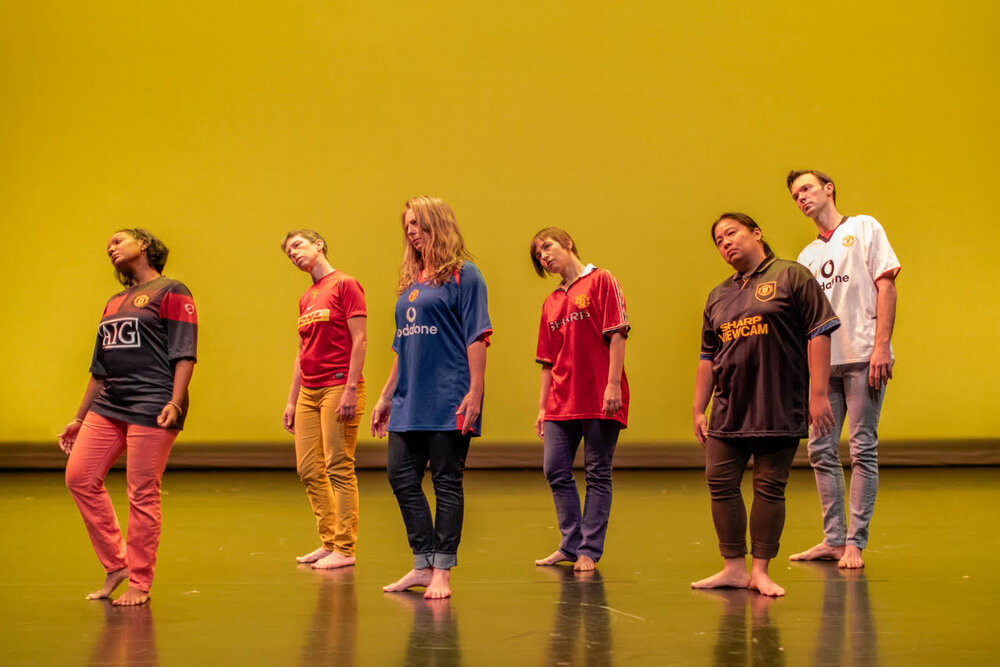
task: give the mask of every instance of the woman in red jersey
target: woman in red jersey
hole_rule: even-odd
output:
[[[294,365],[291,387],[283,418],[284,428],[295,435],[297,469],[316,519],[321,546],[296,560],[320,570],[354,565],[358,523],[358,490],[354,463],[358,431],[365,404],[365,385],[361,374],[366,352],[366,306],[363,289],[356,279],[332,267],[327,255],[327,243],[316,231],[296,230],[288,233],[282,243],[282,249],[298,269],[310,274],[313,283],[300,297],[298,327],[300,341]]]
[[[558,549],[548,556],[535,561],[536,565],[553,565],[560,562],[574,562],[574,570],[593,570],[603,553],[612,497],[612,459],[620,430],[627,425],[629,394],[624,368],[625,344],[630,326],[620,285],[608,271],[580,261],[576,244],[566,231],[552,226],[537,232],[530,244],[530,258],[539,276],[558,275],[563,280],[543,303],[536,358],[542,369],[538,415],[535,424],[536,434],[544,441],[544,472],[552,490],[561,538]],[[587,487],[583,512],[573,474],[573,459],[583,439]]]
[[[91,377],[76,415],[59,436],[60,447],[69,455],[65,481],[81,513],[97,556],[108,574],[102,588],[88,595],[90,599],[107,598],[124,580],[129,582],[128,590],[113,602],[117,607],[146,604],[152,583],[161,526],[160,497],[161,479],[172,444],[184,424],[188,405],[188,387],[196,360],[197,314],[189,290],[181,283],[161,275],[169,252],[164,243],[145,229],[124,229],[113,234],[106,248],[119,280],[127,288],[110,299],[101,318],[90,369]],[[128,540],[123,538],[104,480],[112,464],[127,450]]]

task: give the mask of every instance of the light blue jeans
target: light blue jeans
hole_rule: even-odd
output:
[[[822,506],[824,542],[833,546],[852,545],[864,550],[868,542],[869,528],[878,487],[877,430],[885,387],[876,392],[868,385],[869,362],[856,363],[832,366],[829,384],[829,396],[835,423],[831,433],[821,439],[810,435],[808,453],[815,476]],[[839,456],[839,444],[845,416],[849,419],[849,446],[852,471],[850,489],[850,524],[849,530],[845,513],[844,475]]]

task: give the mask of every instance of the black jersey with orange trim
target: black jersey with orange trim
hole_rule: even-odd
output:
[[[705,305],[700,359],[712,361],[714,388],[708,433],[714,437],[792,436],[805,438],[808,433],[808,395],[809,389],[808,340],[818,335],[828,335],[841,325],[832,307],[809,271],[797,262],[777,259],[772,254],[747,278],[737,274],[713,289]]]
[[[91,407],[92,411],[106,417],[140,425],[156,427],[156,419],[172,395],[175,363],[184,359],[196,360],[197,330],[197,314],[190,291],[180,282],[162,276],[145,284],[127,289],[113,296],[106,305],[99,326],[90,371],[92,375],[103,380],[104,385]],[[187,412],[187,396],[181,404],[182,412],[174,429],[182,428]]]

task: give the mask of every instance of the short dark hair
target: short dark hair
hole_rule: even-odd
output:
[[[834,186],[833,200],[836,204],[836,186],[831,177],[822,171],[809,169],[807,170],[793,170],[789,172],[786,180],[787,188],[791,192],[792,185],[796,179],[802,176],[811,174],[819,180],[822,186],[828,183]]]
[[[143,228],[123,228],[115,233],[127,233],[135,240],[145,245],[144,251],[149,265],[159,273],[163,272],[169,254],[169,250],[162,241],[149,231]],[[116,279],[124,286],[129,287],[134,284],[134,277],[124,274],[115,268]]]
[[[555,227],[548,227],[541,230],[534,235],[529,246],[529,253],[534,269],[539,276],[545,278],[546,271],[536,256],[536,248],[537,242],[546,239],[551,239],[555,241],[562,247],[570,251],[579,258],[578,248],[575,242],[567,231],[561,228]]]
[[[281,250],[287,254],[286,247],[288,240],[295,236],[301,236],[307,240],[314,243],[318,241],[322,242],[322,251],[325,256],[329,255],[327,253],[328,246],[324,238],[316,231],[305,229],[291,230],[286,234],[281,244]]]
[[[714,232],[718,224],[726,219],[730,219],[742,225],[752,231],[756,229],[760,230],[760,227],[752,217],[744,213],[738,212],[727,212],[720,215],[712,224],[710,234],[714,243],[715,241]],[[761,237],[761,242],[766,256],[772,256],[774,254],[768,243]]]

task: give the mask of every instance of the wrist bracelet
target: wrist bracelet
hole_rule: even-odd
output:
[[[83,419],[79,418],[75,418],[71,420],[73,422],[77,422],[82,424],[84,421]]]
[[[183,414],[183,411],[181,407],[176,403],[172,401],[168,401],[166,405],[170,405],[176,408],[178,412],[179,415]]]

